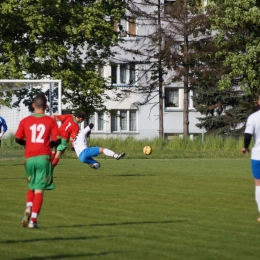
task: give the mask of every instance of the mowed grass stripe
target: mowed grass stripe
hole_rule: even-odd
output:
[[[30,230],[20,227],[20,219],[24,210],[26,185],[22,160],[12,161],[1,161],[1,193],[0,204],[2,224],[0,228],[0,259],[161,259],[259,259],[260,255],[258,251],[260,226],[256,220],[258,216],[254,196],[254,186],[248,158],[240,159],[150,159],[140,160],[124,159],[119,161],[101,159],[101,168],[96,171],[74,159],[62,159],[60,164],[55,169],[55,178],[56,190],[45,193],[43,208],[39,218],[40,230]]]

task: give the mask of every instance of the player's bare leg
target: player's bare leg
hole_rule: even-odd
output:
[[[27,227],[29,223],[32,211],[32,208],[33,202],[35,195],[34,190],[31,190],[29,189],[26,194],[26,208],[24,212],[24,215],[23,215],[21,223],[23,227]]]
[[[56,152],[56,148],[54,146],[51,150],[51,160],[52,162],[55,157]]]
[[[260,222],[260,179],[255,179],[255,200],[257,204],[257,206],[259,213],[259,219],[258,217],[257,221]]]
[[[62,151],[58,151],[60,150],[56,151],[56,153],[54,159],[53,158],[52,163],[53,167],[55,167],[57,165],[62,154]]]

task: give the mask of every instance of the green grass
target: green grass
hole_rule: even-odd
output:
[[[55,171],[55,179],[56,189],[45,193],[44,202],[38,221],[40,229],[32,230],[20,227],[20,221],[25,205],[26,182],[24,175],[23,160],[0,160],[1,183],[0,190],[1,225],[0,230],[0,259],[20,260],[51,259],[117,259],[121,260],[148,259],[179,259],[217,259],[260,259],[259,244],[260,224],[256,220],[258,215],[254,197],[254,183],[251,175],[249,158],[225,158],[163,159],[153,159],[142,156],[147,159],[100,160],[101,168],[96,171],[74,159],[62,159]]]
[[[201,136],[197,136],[193,141],[188,138],[181,139],[177,136],[171,140],[163,140],[159,138],[155,138],[151,140],[146,139],[142,140],[137,140],[131,137],[125,139],[115,138],[106,138],[108,139],[92,137],[88,140],[89,146],[98,146],[108,148],[116,152],[121,152],[126,151],[128,159],[165,159],[188,158],[240,158],[241,156],[240,151],[243,146],[243,137],[236,139],[231,137],[223,138],[220,136],[206,136],[204,142],[202,142]],[[14,141],[14,136],[10,136],[2,140],[2,146],[0,149],[0,158],[23,158],[24,149]],[[142,151],[144,146],[148,145],[152,147],[153,151],[152,155],[148,157],[144,157]],[[76,158],[76,154],[68,149],[63,156],[63,158]],[[101,158],[105,158],[105,156],[101,156]]]

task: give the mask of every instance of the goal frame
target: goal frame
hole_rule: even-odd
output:
[[[36,84],[50,84],[50,88],[52,88],[52,83],[58,84],[58,113],[61,114],[62,114],[62,81],[60,80],[45,79],[39,80],[34,80],[28,79],[24,80],[14,79],[0,79],[0,84],[3,83],[14,83]],[[50,99],[51,101],[51,97],[49,97]],[[20,87],[16,88],[19,89],[19,88]],[[9,90],[4,90],[7,91]]]

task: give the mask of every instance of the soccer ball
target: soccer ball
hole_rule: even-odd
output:
[[[146,155],[150,155],[152,152],[152,148],[149,146],[145,146],[143,149],[143,153]]]

